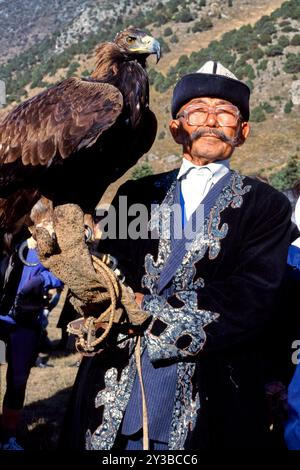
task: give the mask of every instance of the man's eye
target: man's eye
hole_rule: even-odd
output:
[[[218,114],[223,113],[235,114],[237,113],[237,109],[236,109],[232,107],[216,107],[217,112]]]
[[[198,109],[191,112],[190,114],[196,115],[201,114],[207,114],[208,110],[207,108],[198,108]]]

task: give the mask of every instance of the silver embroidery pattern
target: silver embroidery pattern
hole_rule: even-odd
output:
[[[147,274],[142,278],[142,285],[147,288],[152,292],[156,291],[156,284],[162,269],[166,260],[170,254],[171,250],[169,224],[171,208],[174,202],[174,191],[176,184],[176,180],[169,189],[162,203],[151,215],[151,219],[149,223],[149,228],[156,231],[160,235],[159,242],[158,254],[156,262],[152,256],[148,254],[145,257],[145,270]]]
[[[86,450],[110,450],[113,445],[126,407],[129,400],[136,372],[135,361],[134,357],[131,353],[129,363],[122,371],[118,382],[118,372],[116,368],[111,368],[106,371],[104,378],[105,384],[105,388],[99,391],[95,399],[95,407],[104,406],[102,423],[93,433],[87,429],[85,442]],[[130,339],[130,350],[132,351],[134,347],[134,340]]]
[[[173,293],[184,302],[184,307],[176,309],[158,299],[163,297],[157,296],[157,283],[162,270],[171,251],[171,238],[166,236],[165,232],[161,232],[160,219],[154,216],[153,224],[159,224],[156,228],[162,235],[159,242],[158,253],[156,261],[152,255],[148,254],[145,259],[145,274],[142,281],[142,285],[150,290],[150,295],[146,296],[147,300],[144,304],[144,308],[160,317],[163,310],[172,323],[180,323],[184,317],[186,310],[202,315],[202,327],[214,320],[219,315],[198,309],[196,297],[192,297],[192,290],[196,296],[195,290],[204,287],[204,278],[199,278],[195,281],[196,269],[195,264],[202,259],[208,250],[209,259],[215,259],[219,254],[221,247],[220,241],[225,238],[228,232],[228,224],[224,223],[220,228],[221,214],[227,207],[237,208],[241,207],[244,195],[251,190],[251,185],[243,186],[243,177],[236,172],[232,171],[230,182],[221,192],[204,223],[203,229],[189,245],[182,262],[176,272],[172,281]],[[169,444],[169,448],[175,450],[183,450],[188,431],[194,428],[200,403],[198,393],[194,402],[192,398],[192,385],[191,381],[195,368],[194,364],[186,362],[179,362],[177,366],[178,379]],[[174,182],[167,194],[163,204],[167,206],[173,204],[174,198],[174,190],[176,182]],[[162,216],[162,222],[166,224],[170,213],[163,207]],[[205,334],[203,330],[200,340],[203,346],[205,340]],[[153,346],[157,349],[153,354],[158,355],[158,343]]]
[[[200,408],[200,402],[199,395],[197,392],[194,399],[192,395],[192,383],[191,383],[195,370],[195,363],[178,363],[177,370],[178,385],[175,394],[175,403],[171,425],[171,429],[169,443],[169,450],[184,450],[184,445],[188,432],[193,430],[195,426],[197,417],[197,413]]]
[[[203,327],[217,318],[219,315],[206,310],[199,309],[197,295],[196,291],[185,291],[176,293],[177,298],[183,303],[183,307],[177,308],[171,307],[164,297],[156,295],[146,296],[143,306],[149,312],[153,315],[153,320],[148,328],[148,333],[146,338],[150,360],[155,361],[162,359],[183,359],[196,354],[201,350],[206,339],[206,336]],[[157,317],[164,323],[165,327],[164,331],[158,336],[152,334],[152,329]],[[190,343],[184,349],[180,349],[177,345],[177,341],[182,338],[189,339]]]

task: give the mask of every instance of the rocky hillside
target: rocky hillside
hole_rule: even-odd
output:
[[[107,21],[119,16],[126,17],[131,15],[142,2],[137,2],[133,0],[123,0],[116,2],[111,0],[7,0],[0,0],[0,28],[1,32],[0,45],[0,64],[40,43],[45,38],[53,40],[54,48],[53,52],[57,55],[72,44],[82,40],[88,34],[98,32],[101,27],[106,25]],[[153,0],[147,0],[142,3],[145,10],[153,7],[157,1]]]
[[[48,35],[52,35],[58,30],[63,29],[84,11],[88,2],[79,0],[70,0],[66,1],[60,0],[55,0],[51,1],[45,0],[0,0],[0,28],[1,32],[0,47],[0,63],[4,63],[17,54],[29,48],[34,44],[38,43]]]
[[[165,170],[178,165],[180,149],[172,142],[167,129],[170,116],[170,102],[173,85],[182,74],[196,70],[207,60],[212,58],[219,60],[252,88],[252,132],[247,144],[240,149],[233,158],[233,165],[247,173],[261,173],[268,176],[280,170],[292,156],[300,153],[299,113],[300,97],[300,1],[264,0],[148,0],[98,1],[56,0],[48,3],[43,0],[23,0],[23,16],[26,27],[22,28],[20,8],[14,17],[13,5],[18,5],[18,1],[11,2],[0,0],[0,7],[7,15],[9,28],[0,42],[0,51],[5,50],[5,43],[10,55],[15,46],[24,51],[6,59],[0,68],[0,78],[6,82],[8,106],[2,111],[6,112],[15,104],[70,75],[87,76],[94,67],[93,52],[98,42],[112,38],[116,32],[131,23],[148,30],[162,42],[163,56],[157,67],[149,59],[149,72],[151,84],[152,107],[156,113],[159,121],[158,137],[149,155],[143,158],[144,167],[141,172]],[[23,43],[17,47],[16,36]],[[13,37],[12,33],[14,26],[18,33]]]

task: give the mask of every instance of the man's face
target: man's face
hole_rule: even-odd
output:
[[[205,97],[202,97],[191,100],[182,107],[178,113],[176,119],[171,121],[170,126],[170,130],[175,141],[183,146],[184,157],[197,164],[201,165],[218,160],[223,160],[230,157],[235,147],[242,144],[249,134],[249,127],[248,123],[242,122],[239,111],[232,103],[222,99]]]

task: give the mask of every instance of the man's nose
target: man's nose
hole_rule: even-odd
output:
[[[206,122],[207,125],[212,127],[215,126],[217,127],[218,125],[217,117],[216,112],[209,111],[208,114]]]

